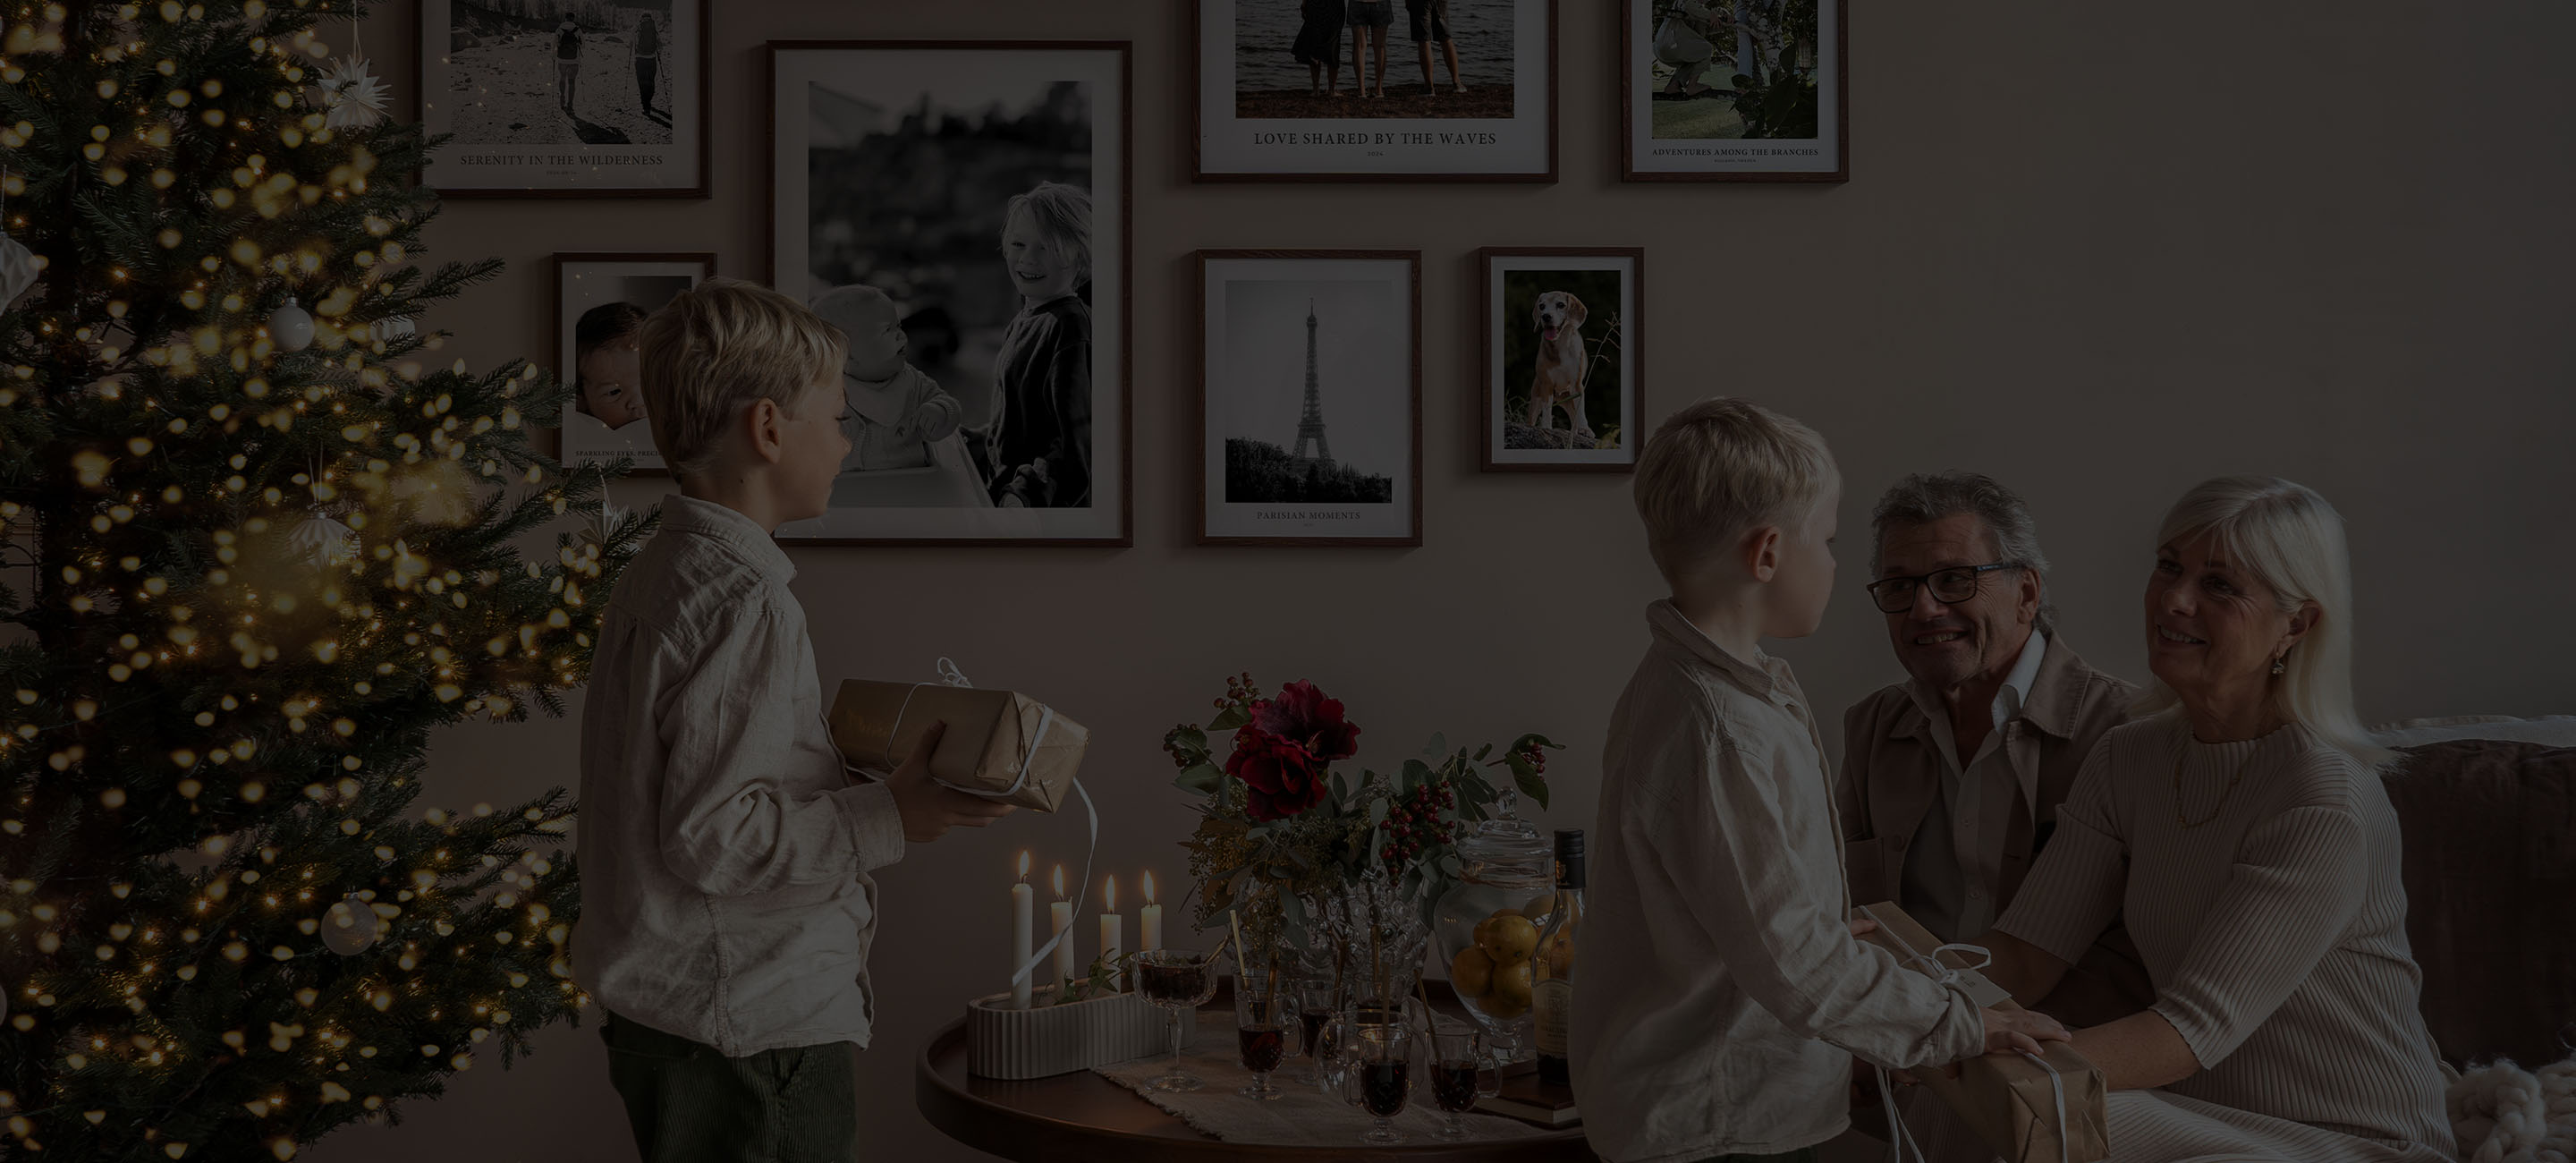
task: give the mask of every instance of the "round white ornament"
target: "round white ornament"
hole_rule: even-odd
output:
[[[353,894],[329,907],[321,926],[321,936],[326,949],[343,956],[355,956],[373,945],[380,935],[382,923],[369,904]]]
[[[267,329],[272,340],[286,351],[300,351],[310,346],[314,339],[315,325],[309,313],[301,307],[295,297],[291,296],[268,318]]]

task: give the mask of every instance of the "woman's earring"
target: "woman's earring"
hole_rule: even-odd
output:
[[[2285,673],[2284,655],[2274,659],[2270,669],[2270,674],[2277,676]]]

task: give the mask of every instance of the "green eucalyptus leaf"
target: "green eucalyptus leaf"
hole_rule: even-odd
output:
[[[1247,711],[1240,707],[1230,706],[1221,712],[1207,724],[1205,730],[1209,732],[1232,731],[1248,725],[1251,720]]]
[[[1435,733],[1430,739],[1423,753],[1426,756],[1436,756],[1448,752],[1448,746],[1443,734]]]
[[[1515,758],[1511,765],[1517,787],[1522,794],[1528,797],[1544,809],[1548,806],[1548,789],[1545,780],[1524,761]]]

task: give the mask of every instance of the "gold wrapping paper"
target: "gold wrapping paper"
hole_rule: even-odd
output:
[[[1939,1069],[1916,1072],[1920,1082],[1946,1105],[1986,1144],[2009,1163],[2095,1163],[2109,1156],[2105,1084],[2102,1072],[2064,1042],[2043,1042],[2043,1058],[2063,1086],[2065,1114],[2063,1155],[2061,1149],[2056,1097],[2048,1070],[2018,1054],[1989,1054],[1965,1060],[1955,1080]],[[1891,901],[1856,908],[1853,915],[1878,921],[1879,930],[1860,938],[1887,950],[1916,971],[1929,973],[1929,967],[1911,959],[1932,952],[1941,942]],[[2009,996],[1966,963],[1965,956],[1952,951],[1936,957],[1959,976],[1954,986],[1988,1009],[2021,1009]]]
[[[1059,712],[1049,719],[1046,706],[1015,692],[952,686],[939,683],[913,684],[850,679],[842,682],[828,720],[834,743],[851,766],[888,772],[910,757],[932,722],[946,722],[946,731],[930,759],[932,778],[954,788],[989,794],[1020,786],[996,799],[1048,813],[1058,808],[1076,773],[1088,741],[1088,729]],[[1024,756],[1027,760],[1027,779],[1020,779]]]

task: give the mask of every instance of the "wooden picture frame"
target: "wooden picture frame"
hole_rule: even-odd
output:
[[[484,0],[419,0],[416,114],[429,136],[457,135],[425,161],[421,179],[444,199],[707,199],[712,190],[712,49],[715,0],[669,0],[670,29],[656,24],[651,93],[638,57],[644,17],[616,29],[581,31],[571,111],[547,104],[558,95],[557,41],[543,27],[565,13],[587,10],[575,0],[551,0],[555,15],[534,18],[505,13]],[[624,99],[631,86],[640,98],[631,110]],[[666,119],[653,116],[656,97],[664,103]],[[594,61],[589,45],[595,40],[605,51]]]
[[[630,303],[647,315],[681,291],[717,276],[717,255],[708,252],[618,253],[563,252],[552,255],[552,352],[558,378],[575,389],[555,422],[554,456],[566,466],[630,458],[629,476],[670,476],[655,446],[648,422],[639,413],[612,426],[599,413],[616,403],[599,401],[581,374],[576,332],[581,315],[609,303]],[[618,385],[633,400],[640,400],[640,384]]]
[[[780,543],[805,545],[1130,547],[1133,543],[1133,49],[1131,41],[779,40],[766,44],[768,279],[779,290],[811,303],[830,290],[865,284],[894,300],[907,335],[945,335],[947,342],[910,341],[904,362],[932,380],[957,408],[958,455],[931,447],[931,476],[915,468],[845,470],[830,513],[780,528]],[[1070,295],[1054,292],[1043,308],[1026,300],[1002,251],[1019,199],[1055,185],[1050,206],[1072,196],[1087,207],[1086,261]],[[1090,356],[1079,388],[1058,381],[1034,390],[1046,415],[1028,411],[1029,385],[1008,391],[997,377],[1014,367],[1013,326],[1034,311],[1051,337],[1079,335]],[[882,159],[905,150],[971,150],[999,184],[985,190],[957,173],[935,182]],[[1057,474],[993,462],[1019,454],[1001,444],[1042,431],[1053,441],[1045,463],[1069,467]],[[1040,238],[1042,251],[1075,263],[1060,230]],[[984,111],[1010,109],[1011,130],[998,138]],[[1022,424],[997,424],[1001,412],[1016,408]],[[813,206],[817,188],[841,204]],[[992,151],[1021,151],[995,167]],[[830,167],[834,180],[816,182],[817,167]],[[988,498],[977,503],[961,479]]]
[[[1491,247],[1478,250],[1478,417],[1476,441],[1481,472],[1631,473],[1642,437],[1636,423],[1644,416],[1645,250],[1639,247]],[[1559,390],[1570,373],[1576,392],[1538,411],[1549,433],[1559,413],[1587,438],[1615,440],[1616,448],[1539,448],[1546,438],[1529,431],[1530,401],[1544,381]],[[1545,328],[1549,323],[1568,344],[1549,342]],[[1540,301],[1551,290],[1565,297]]]
[[[1682,99],[1681,104],[1707,107],[1658,116],[1653,107],[1661,98],[1651,87],[1659,65],[1659,16],[1685,5],[1702,12],[1727,8],[1728,0],[1618,0],[1620,34],[1619,140],[1623,182],[1846,182],[1850,173],[1848,0],[1787,0],[1790,6],[1813,5],[1815,23],[1813,109],[1814,137],[1778,136],[1744,137],[1744,114],[1718,98]],[[1702,70],[1728,69],[1728,80],[1761,50],[1750,23],[1720,17],[1713,29],[1722,40],[1728,28],[1735,32],[1735,57],[1708,37],[1691,33],[1707,49]],[[1782,118],[1793,128],[1805,119],[1794,93],[1783,93]],[[1658,122],[1707,128],[1709,137],[1686,131],[1656,138]],[[1782,38],[1784,22],[1760,25],[1766,37]],[[1679,45],[1674,55],[1688,55],[1691,46]],[[1724,123],[1731,116],[1736,130],[1730,135]],[[1639,118],[1639,105],[1647,105],[1647,116]],[[1712,23],[1685,22],[1684,29]]]
[[[1421,252],[1408,250],[1218,249],[1195,252],[1198,323],[1194,344],[1197,543],[1208,546],[1417,546],[1423,545]],[[1358,400],[1368,423],[1384,428],[1398,416],[1405,429],[1399,438],[1364,428],[1360,456],[1334,459],[1323,416],[1326,378],[1336,383],[1337,416]],[[1294,390],[1275,370],[1298,343],[1294,321],[1299,299],[1305,305],[1303,400],[1295,405],[1247,389],[1252,379],[1263,389]],[[1302,495],[1244,496],[1237,490],[1277,488],[1303,465],[1306,481],[1288,487],[1344,494],[1314,501]],[[1321,365],[1320,319],[1329,315],[1342,331],[1332,346],[1333,369]],[[1378,472],[1392,447],[1408,462],[1400,471]],[[1391,338],[1379,324],[1400,313],[1402,336]],[[1387,500],[1352,499],[1346,494],[1371,492],[1382,483]],[[1256,437],[1290,432],[1289,448]],[[1248,532],[1266,522],[1278,522],[1278,534]],[[1348,522],[1353,532],[1319,532]],[[1386,390],[1400,376],[1401,399]],[[1226,452],[1212,463],[1212,445]]]
[[[1184,13],[1182,45],[1190,61],[1184,99],[1189,109],[1183,159],[1193,182],[1465,182],[1553,184],[1559,180],[1559,0],[1515,0],[1509,54],[1476,51],[1477,36],[1463,29],[1434,56],[1434,74],[1460,81],[1459,68],[1486,76],[1509,71],[1508,117],[1475,117],[1474,112],[1491,111],[1493,82],[1470,86],[1467,94],[1422,95],[1423,85],[1407,79],[1386,100],[1387,114],[1355,97],[1321,102],[1290,90],[1254,90],[1261,80],[1242,76],[1247,67],[1277,74],[1271,62],[1247,63],[1236,45],[1247,35],[1276,40],[1282,57],[1302,35],[1295,7],[1280,0],[1179,0]],[[1408,51],[1387,51],[1387,73],[1412,76],[1423,41],[1389,36]],[[1379,32],[1414,31],[1406,0],[1377,0],[1395,19]],[[1337,61],[1350,57],[1351,39],[1348,27],[1338,30],[1334,51]],[[1238,24],[1244,6],[1258,3],[1259,32]]]

